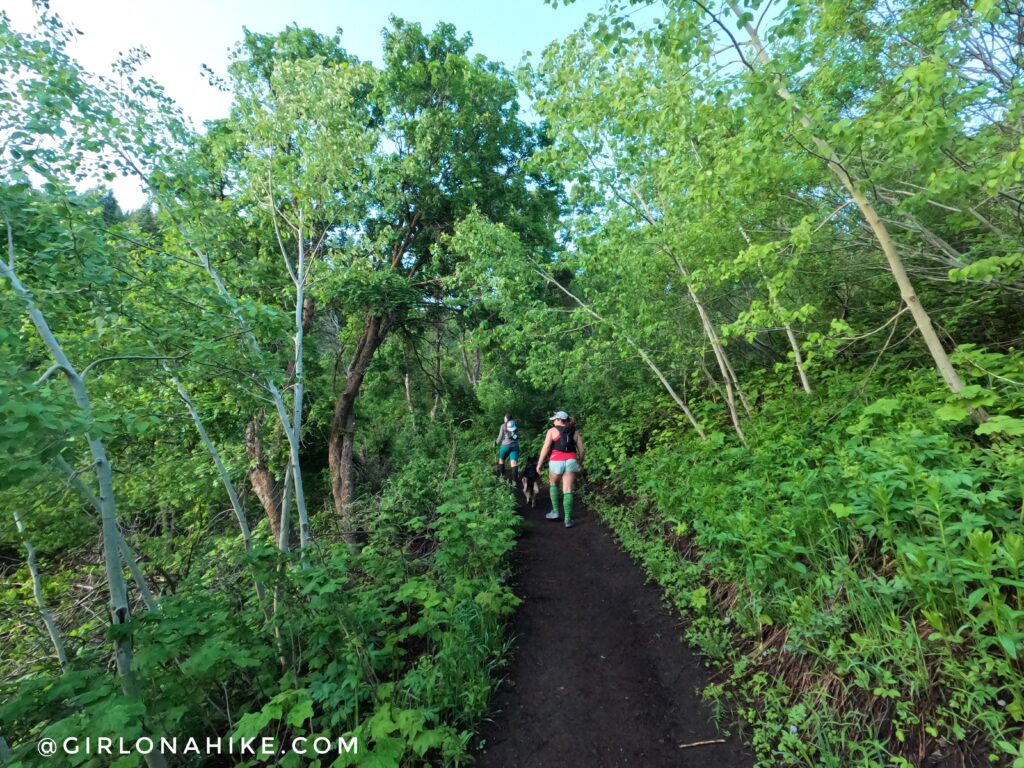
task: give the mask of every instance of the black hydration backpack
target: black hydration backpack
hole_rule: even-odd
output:
[[[574,426],[565,425],[556,427],[560,434],[559,438],[553,443],[553,449],[565,453],[576,453],[575,435],[576,431]]]

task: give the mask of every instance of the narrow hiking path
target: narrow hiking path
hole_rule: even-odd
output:
[[[586,508],[577,509],[578,525],[571,529],[543,517],[551,509],[545,490],[535,509],[518,505],[526,524],[516,552],[516,593],[524,599],[514,619],[515,641],[509,675],[494,698],[492,720],[481,729],[483,748],[476,764],[482,768],[608,768],[620,766],[735,768],[752,766],[753,760],[734,737],[722,743],[684,748],[679,746],[721,738],[698,694],[709,673],[681,641],[682,625],[661,603],[658,588],[646,583],[642,570],[619,547],[608,527]]]

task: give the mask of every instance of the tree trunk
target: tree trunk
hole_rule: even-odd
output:
[[[742,442],[746,444],[745,436],[742,429],[736,405],[736,393],[738,392],[748,416],[750,415],[750,408],[739,385],[732,367],[709,314],[701,299],[689,282],[689,274],[681,260],[671,250],[663,246],[664,250],[670,255],[686,284],[687,290],[692,302],[697,310],[706,336],[710,344],[722,377],[727,408],[735,431]],[[648,220],[652,225],[656,221],[648,213]]]
[[[140,597],[148,610],[153,611],[158,610],[158,605],[138,562],[138,557],[124,538],[123,532],[119,531],[119,549],[124,565],[128,568],[139,591]],[[63,457],[58,454],[53,462],[67,478],[70,483],[84,500],[92,507],[98,517],[102,514],[99,500],[87,486],[75,470]]]
[[[267,375],[263,383],[273,401],[284,432],[289,441],[289,466],[293,467],[292,479],[300,520],[307,520],[298,449],[301,438],[301,424],[294,424],[274,377]],[[175,219],[174,223],[185,241],[198,258],[201,266],[213,281],[218,292],[229,308],[242,333],[250,352],[258,359],[264,358],[263,351],[250,325],[245,319],[239,307],[239,303],[230,293],[207,253],[196,244],[185,227]],[[307,303],[303,295],[304,285],[308,272],[305,260],[302,220],[300,212],[297,240],[299,250],[298,257],[298,269],[293,268],[282,245],[282,251],[289,274],[296,286],[297,292],[295,347],[296,355],[294,362],[297,380],[301,382],[301,364],[302,334],[307,318],[312,316],[313,304]],[[134,161],[122,153],[132,169],[156,198],[169,209],[173,209],[173,204],[163,199],[150,180]],[[301,417],[301,384],[299,384],[293,404]],[[276,210],[272,203],[273,225],[277,227]]]
[[[460,350],[462,363],[467,380],[471,387],[475,387],[474,376],[473,378],[472,369],[466,347],[464,331],[460,331],[460,337],[459,348]]]
[[[352,528],[350,524],[350,506],[355,490],[354,435],[356,422],[354,406],[349,411],[346,417],[345,428],[346,439],[341,454],[340,468],[341,482],[341,493],[345,506],[343,510],[343,515],[346,525],[342,527],[347,537],[352,534]]]
[[[286,537],[282,540],[282,521],[286,505],[290,505],[295,484],[293,476],[295,462],[289,445],[289,458],[285,481],[281,486],[267,465],[260,433],[265,415],[262,411],[246,426],[245,441],[247,454],[251,464],[249,475],[250,482],[268,519],[275,545],[285,551],[290,547]],[[296,355],[288,362],[286,370],[289,382],[295,380],[301,373],[301,366],[297,365],[297,355],[301,353],[302,340],[300,335],[307,331],[312,321],[316,307],[314,298],[300,295],[302,305],[301,322],[296,311]],[[301,427],[301,412],[302,392],[297,390],[291,423],[291,428]],[[294,412],[299,412],[298,421],[294,416]]]
[[[736,392],[738,392],[742,403],[749,417],[751,411],[730,363],[705,306],[689,280],[689,274],[681,259],[668,247],[662,244],[659,248],[670,257],[679,271],[686,285],[688,293],[699,314],[704,332],[711,346],[724,383],[727,408],[735,430],[741,441],[746,444],[745,436],[741,427],[736,405]],[[649,224],[655,226],[658,222],[646,201],[635,187],[630,188],[640,205],[642,214]]]
[[[189,394],[178,378],[171,373],[169,368],[165,365],[167,371],[176,387],[180,397],[185,404],[191,416],[204,445],[211,456],[220,478],[236,516],[247,552],[252,552],[252,538],[245,511],[242,505],[233,482],[230,477],[222,461],[219,452],[207,433],[204,425],[196,407]],[[259,578],[254,575],[254,580],[257,597],[262,607],[265,601],[265,593],[263,585]]]
[[[300,518],[305,518],[306,514],[301,473],[298,462],[298,445],[302,435],[296,430],[280,390],[272,376],[268,375],[263,383],[274,403],[277,414],[289,443],[289,466],[293,466],[292,479]],[[238,307],[238,303],[228,291],[221,277],[214,267],[208,255],[192,243],[186,231],[179,226],[179,230],[186,239],[200,260],[201,265],[214,282],[218,292],[228,305],[236,321],[242,330],[248,347],[257,359],[263,358],[263,352],[254,334]],[[303,320],[306,316],[307,306],[301,290],[297,290],[297,308],[296,349],[301,355]],[[295,280],[304,280],[306,273],[300,275],[292,274]],[[312,317],[313,305],[309,304],[309,317]],[[293,365],[298,366],[301,361],[293,359]],[[301,405],[301,391],[298,400]],[[298,371],[296,377],[300,378]]]
[[[35,550],[27,535],[23,521],[19,513],[14,510],[13,515],[17,529],[27,553],[27,560],[33,587],[33,593],[43,621],[58,659],[62,672],[67,672],[68,666],[68,661],[65,647],[60,630],[46,601],[39,572],[37,567]]]
[[[63,371],[87,429],[85,435],[93,461],[93,467],[98,481],[104,563],[109,593],[110,621],[116,626],[124,626],[130,622],[130,608],[126,586],[121,568],[121,535],[117,517],[112,470],[104,443],[94,430],[91,413],[91,402],[82,376],[73,366],[31,296],[14,271],[14,250],[8,223],[10,260],[6,263],[0,260],[0,273],[10,282],[15,293],[24,304],[35,329],[56,363],[51,370]],[[123,693],[130,698],[141,700],[138,684],[132,666],[131,632],[120,632],[114,644],[115,662]],[[148,768],[166,768],[166,761],[163,755],[155,752],[144,756]],[[40,385],[46,378],[45,374],[40,380]]]
[[[290,513],[291,497],[293,485],[291,478],[292,468],[290,462],[286,467],[284,481],[282,485],[283,491],[281,495],[281,500],[279,512],[280,527],[280,531],[276,540],[279,550],[283,552],[290,552]],[[275,597],[275,612],[277,602]]]
[[[687,281],[687,288],[692,301],[697,309],[706,335],[710,343],[724,383],[726,404],[735,431],[742,442],[746,444],[745,436],[742,429],[736,405],[736,399],[734,385],[734,373],[704,305],[692,287]],[[674,259],[684,279],[688,279],[688,274],[680,260]],[[747,409],[749,416],[749,405]]]
[[[336,399],[329,440],[329,461],[333,501],[343,533],[348,538],[352,533],[350,523],[350,507],[354,492],[353,459],[353,446],[355,427],[355,404],[363,381],[377,350],[383,342],[389,329],[387,319],[371,314],[367,319],[364,328],[346,372],[345,387]]]
[[[731,360],[726,353],[724,345],[722,345],[716,331],[712,329],[723,360],[732,382],[733,386],[748,417],[752,415],[752,409],[738,380],[738,378],[732,365]]]
[[[251,464],[249,472],[250,483],[268,518],[273,538],[276,543],[280,538],[281,493],[276,480],[266,465],[260,431],[264,415],[261,411],[246,427],[245,436],[246,451]]]
[[[306,256],[302,214],[300,210],[297,237],[297,258],[295,274],[296,297],[295,312],[293,399],[293,408],[289,438],[290,459],[292,471],[292,477],[299,522],[300,549],[305,550],[310,541],[310,529],[302,479],[299,452],[302,434],[303,399],[305,382],[303,361],[304,335],[316,306],[307,302],[304,290],[308,271]],[[303,559],[303,565],[308,564]]]
[[[247,551],[252,549],[251,534],[245,512],[233,483],[222,461],[219,452],[207,433],[204,425],[196,407],[189,394],[177,377],[171,374],[171,379],[191,416],[203,443],[210,455],[227,494],[241,531],[245,547]]]
[[[407,371],[404,375],[404,383],[405,397],[410,416],[412,423],[413,429],[416,429],[415,411],[412,400],[410,375]]]
[[[758,268],[765,283],[770,307],[780,319],[783,324],[789,343],[794,354],[795,365],[804,391],[809,394],[812,392],[811,386],[804,370],[802,354],[795,335],[789,322],[781,319],[783,313],[781,303],[778,299],[777,291],[773,287],[760,262],[758,262]],[[751,246],[752,242],[745,229],[740,225],[739,230],[747,245]]]
[[[481,366],[481,353],[479,347],[474,347],[473,352],[473,360],[471,361],[467,352],[465,336],[465,332],[460,332],[460,342],[459,346],[463,365],[466,377],[469,384],[475,389],[479,385]]]
[[[802,386],[805,392],[809,394],[812,393],[812,389],[803,366],[803,360],[800,348],[792,328],[788,322],[784,324],[786,333],[792,350],[794,354],[795,365],[797,369]]]
[[[724,396],[721,386],[713,376],[704,359],[703,350],[697,358],[706,384],[710,391],[710,398],[712,402],[718,404],[718,395]]]
[[[433,404],[429,416],[431,422],[435,421],[441,401],[441,366],[442,362],[441,357],[441,351],[443,336],[442,328],[439,324],[436,330],[436,338],[434,348],[434,379],[433,383],[434,391]]]

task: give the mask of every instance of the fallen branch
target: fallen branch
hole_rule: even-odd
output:
[[[722,743],[725,743],[726,739],[714,739],[712,740],[707,740],[684,744],[680,744],[678,748],[682,749]]]

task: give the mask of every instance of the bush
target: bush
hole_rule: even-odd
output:
[[[1021,450],[1010,441],[988,439],[985,425],[974,431],[963,402],[947,404],[932,389],[929,371],[889,375],[887,387],[861,394],[859,379],[839,376],[813,396],[776,392],[747,426],[748,448],[713,432],[705,442],[688,433],[665,433],[650,449],[625,460],[622,487],[637,503],[632,509],[603,502],[604,515],[674,604],[693,618],[687,634],[722,668],[729,685],[711,690],[718,697],[728,688],[736,694],[741,712],[755,724],[754,743],[763,764],[846,765],[907,764],[955,751],[970,762],[1007,761],[1024,717],[1024,606]],[[1021,408],[1014,395],[975,385],[967,394],[1012,415]],[[1000,356],[1001,369],[1021,366],[1020,359]]]
[[[360,550],[322,539],[303,563],[298,553],[283,557],[273,549],[259,548],[247,559],[233,537],[218,538],[174,594],[163,597],[159,611],[142,615],[134,623],[135,668],[149,706],[149,734],[198,738],[274,736],[283,743],[298,736],[358,736],[361,756],[371,755],[376,766],[465,764],[471,729],[483,714],[493,685],[490,673],[506,648],[504,625],[517,600],[500,580],[503,563],[515,543],[517,518],[511,496],[489,480],[489,468],[473,463],[462,465],[454,478],[440,484],[448,458],[412,461],[390,480],[382,502],[363,508],[368,539]],[[36,741],[45,736],[139,736],[139,704],[122,694],[112,675],[80,655],[65,676],[37,675],[2,685],[1,732],[19,746],[11,766],[34,765]],[[305,765],[297,755],[252,760],[246,764]],[[262,580],[268,599],[261,607],[253,588],[253,576]],[[108,758],[81,756],[78,766],[106,766]],[[142,764],[138,755],[118,760],[118,767]],[[98,657],[106,648],[85,649],[81,653]]]

